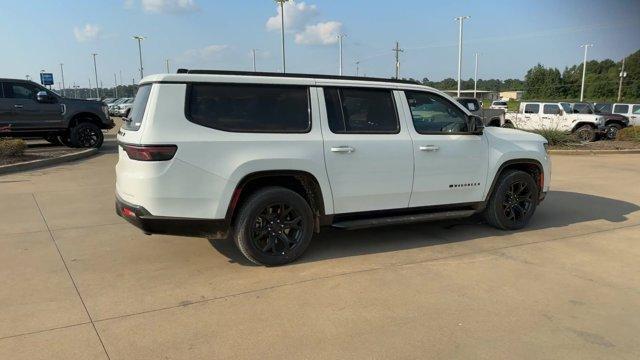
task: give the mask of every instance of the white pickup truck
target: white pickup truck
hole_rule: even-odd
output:
[[[505,115],[505,127],[513,127],[525,130],[530,130],[553,129],[575,134],[578,139],[582,141],[594,141],[599,133],[605,132],[605,117],[593,114],[579,114],[573,112],[569,103],[546,102],[521,102],[518,112],[510,112]]]

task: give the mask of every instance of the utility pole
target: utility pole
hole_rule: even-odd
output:
[[[619,75],[620,79],[619,82],[619,86],[617,100],[619,102],[621,101],[621,97],[622,91],[623,80],[627,75],[628,74],[624,71],[625,63],[625,58],[623,58],[622,63],[621,71]]]
[[[115,89],[114,87],[115,91],[115,98],[118,98],[118,85],[116,73],[114,73],[114,79]]]
[[[170,73],[170,64],[169,66],[170,60],[168,59],[165,60],[166,68],[166,72],[169,73]]]
[[[94,70],[96,83],[96,92],[97,98],[100,98],[99,88],[99,84],[97,72],[96,57],[99,54],[95,53],[92,53],[94,66]]]
[[[30,79],[30,75],[26,75],[26,80],[29,81]]]
[[[475,53],[475,63],[474,82],[474,98],[476,98],[477,89],[477,85],[478,67],[478,53]]]
[[[61,74],[62,88],[62,95],[64,98],[65,94],[65,85],[64,78],[63,63],[60,63]]]
[[[89,96],[91,96],[91,90],[92,92],[91,88],[92,89],[91,79],[89,76],[89,89],[88,87],[89,91]]]
[[[582,77],[580,100],[582,103],[584,96],[585,80],[586,74],[586,70],[587,56],[588,48],[593,46],[593,44],[584,44],[579,46],[584,48],[583,68]]]
[[[144,77],[143,66],[142,58],[141,41],[145,39],[145,37],[138,35],[134,36],[133,35],[133,39],[137,40],[138,44],[139,52],[139,57],[140,69],[139,67],[140,75],[140,79],[142,79]]]
[[[282,56],[282,72],[286,74],[285,46],[285,38],[284,33],[285,35],[284,18],[284,3],[288,2],[290,0],[274,0],[280,5],[281,21],[281,34]]]
[[[462,50],[463,28],[463,24],[464,20],[469,19],[471,16],[460,16],[453,19],[459,21],[459,34],[458,53],[458,57],[457,80],[457,97],[460,97],[461,89],[461,74],[462,54]]]
[[[343,54],[342,48],[342,44],[343,38],[347,35],[341,34],[337,35],[337,36],[339,43],[339,75],[342,76],[343,74],[343,58],[342,54]]]
[[[400,68],[399,53],[405,51],[402,49],[400,49],[398,40],[397,42],[396,40],[396,47],[393,49],[391,50],[395,52],[395,79],[399,79]]]
[[[357,61],[355,62],[356,66],[356,76],[359,76],[359,67],[360,61]]]
[[[256,68],[256,49],[252,49],[253,68],[254,73],[255,72],[257,71]]]
[[[77,93],[77,87],[74,81],[73,85],[74,93],[74,98],[78,98]]]

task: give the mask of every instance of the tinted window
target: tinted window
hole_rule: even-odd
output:
[[[409,104],[415,130],[419,133],[437,133],[468,132],[467,118],[466,114],[459,108],[449,101],[438,95],[430,93],[406,91],[405,93]]]
[[[613,109],[613,113],[624,114],[628,113],[629,109],[629,106],[627,105],[623,105],[617,104],[619,105],[615,105]]]
[[[36,95],[39,90],[36,86],[30,84],[24,83],[4,83],[4,91],[5,97],[9,98],[20,99],[36,99]]]
[[[595,105],[595,109],[600,112],[603,113],[611,113],[612,109],[612,105],[610,104],[603,103],[599,103]]]
[[[478,103],[476,100],[468,99],[461,99],[457,101],[462,104],[464,106],[469,110],[471,111],[475,111],[479,109]]]
[[[387,134],[399,132],[399,123],[391,91],[379,89],[335,88],[325,88],[324,91],[330,130],[334,133],[385,133]]]
[[[634,105],[633,108],[632,113],[638,115],[636,114],[640,114],[640,105]]]
[[[152,85],[144,85],[139,87],[137,92],[131,109],[129,118],[127,120],[129,121],[124,121],[122,127],[127,130],[131,130],[135,131],[139,129],[142,123]]]
[[[574,113],[588,114],[592,114],[592,112],[590,106],[587,104],[574,104],[573,107]]]
[[[557,115],[558,113],[559,108],[557,104],[544,104],[543,109],[543,113],[546,114],[552,114]]]
[[[540,105],[538,104],[526,104],[524,109],[524,113],[527,114],[537,114],[539,111]]]
[[[494,105],[501,106],[507,106],[507,103],[505,102],[501,102],[498,101],[494,102]]]
[[[200,125],[225,131],[241,132],[294,133],[308,132],[311,126],[309,112],[308,89],[302,86],[251,85],[233,84],[195,84],[190,86],[188,98],[187,116],[189,120]]]

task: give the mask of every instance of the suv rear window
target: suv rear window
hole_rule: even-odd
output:
[[[398,118],[391,90],[381,89],[357,88],[324,88],[325,99],[330,130],[337,134],[353,133],[360,134],[397,134],[400,130]]]
[[[613,109],[613,113],[620,114],[624,114],[628,113],[629,109],[629,106],[627,105],[623,105],[617,104],[619,105],[615,105]]]
[[[134,99],[129,118],[123,122],[122,128],[126,130],[137,131],[140,127],[142,123],[152,84],[140,86]]]
[[[190,121],[203,126],[219,130],[233,132],[291,133],[304,133],[310,131],[311,127],[308,88],[304,86],[241,84],[192,84],[187,91],[187,103],[186,116]]]
[[[550,114],[557,115],[558,113],[559,108],[557,104],[544,104],[543,109],[543,114]]]
[[[526,104],[524,109],[524,113],[527,114],[537,114],[539,111],[540,105],[538,104]]]

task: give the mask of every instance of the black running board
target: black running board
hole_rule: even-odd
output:
[[[474,210],[456,210],[454,211],[445,211],[419,214],[405,215],[398,215],[394,216],[352,220],[339,221],[332,224],[332,227],[349,230],[385,226],[390,225],[405,224],[441,220],[462,218],[469,217],[477,212]]]

